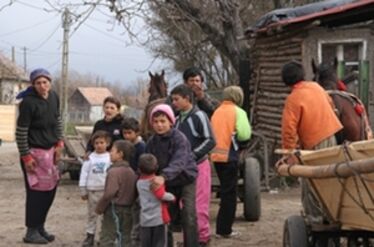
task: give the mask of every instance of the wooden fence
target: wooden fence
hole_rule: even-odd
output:
[[[0,105],[0,139],[2,139],[2,141],[8,141],[10,142],[15,141],[16,118],[17,114],[17,109],[16,105]]]

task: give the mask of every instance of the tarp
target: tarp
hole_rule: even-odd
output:
[[[319,2],[305,5],[293,8],[287,8],[277,9],[270,12],[261,17],[256,21],[254,25],[247,29],[247,32],[255,32],[260,29],[264,28],[271,24],[290,19],[296,18],[302,16],[308,15],[326,10],[354,2],[358,2],[358,0],[329,0],[325,1]]]

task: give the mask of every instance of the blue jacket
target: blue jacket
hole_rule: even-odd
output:
[[[173,127],[170,131],[163,135],[155,134],[151,136],[146,145],[146,152],[155,155],[158,161],[159,168],[157,173],[165,177],[167,186],[181,186],[186,185],[194,181],[197,176],[197,167],[192,154],[191,147],[189,142],[183,133]]]

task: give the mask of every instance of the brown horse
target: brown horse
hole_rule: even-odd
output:
[[[314,81],[318,82],[328,93],[331,97],[333,101],[336,113],[344,128],[336,134],[337,143],[341,144],[345,141],[352,141],[366,140],[371,138],[372,134],[365,109],[364,105],[357,96],[347,92],[337,90],[337,84],[338,80],[335,71],[336,71],[335,67],[323,63],[318,66],[312,60],[312,64],[314,75]]]
[[[168,86],[166,82],[165,81],[164,74],[165,74],[163,69],[160,74],[156,73],[154,75],[150,72],[149,71],[150,81],[148,90],[149,94],[148,103],[158,99],[167,97],[167,90]]]
[[[157,105],[166,101],[167,95],[167,91],[168,85],[165,80],[164,75],[164,70],[162,70],[160,74],[157,73],[153,75],[150,71],[149,73],[150,79],[148,91],[149,92],[148,103],[144,111],[141,122],[141,133],[144,140],[148,139],[152,133],[151,128],[149,121],[149,115],[153,108]]]

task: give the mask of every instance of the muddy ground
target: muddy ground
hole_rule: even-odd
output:
[[[300,199],[300,193],[298,189],[284,190],[276,194],[265,192],[262,195],[262,216],[259,222],[245,222],[242,213],[242,203],[238,204],[237,217],[234,228],[243,234],[237,239],[217,239],[213,236],[210,246],[221,247],[236,246],[234,247],[249,246],[274,247],[282,246],[282,233],[284,220],[290,215],[299,214],[301,206]],[[24,214],[25,194],[22,174],[19,166],[17,150],[14,143],[4,143],[0,148],[0,247],[21,246],[29,246],[22,243],[22,238],[25,232],[24,219]],[[70,180],[68,174],[65,174],[62,179],[53,205],[50,211],[46,226],[48,230],[56,234],[56,241],[46,246],[61,247],[72,247],[79,246],[85,234],[84,225],[85,225],[86,203],[80,200],[79,192],[77,182]],[[215,226],[215,218],[218,207],[218,199],[213,199],[211,203],[211,226],[213,230]],[[175,238],[180,239],[180,235]]]

